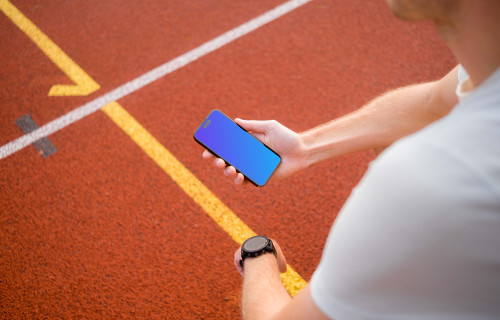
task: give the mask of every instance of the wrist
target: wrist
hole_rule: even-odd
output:
[[[301,157],[302,155],[302,161],[304,168],[309,167],[318,162],[322,161],[321,155],[323,151],[325,146],[320,143],[318,137],[310,130],[299,134],[300,139],[302,148]]]
[[[266,271],[277,272],[279,275],[279,270],[277,257],[273,254],[269,252],[270,253],[265,253],[256,257],[249,257],[245,259],[244,264],[244,271],[246,276],[249,273],[257,272],[261,273]]]

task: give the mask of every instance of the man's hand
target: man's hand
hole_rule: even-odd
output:
[[[286,272],[287,266],[285,258],[278,244],[275,240],[271,239],[275,248],[277,253],[276,257],[272,254],[268,253],[252,258],[245,259],[244,267],[245,271],[241,270],[240,264],[241,256],[241,247],[234,253],[234,265],[243,277],[242,302],[242,317],[249,320],[256,319],[260,320],[275,319],[282,319],[291,320],[296,319],[319,320],[329,320],[316,305],[312,297],[309,286],[306,286],[293,300],[283,286],[279,273]]]
[[[287,177],[298,171],[302,170],[308,166],[304,151],[304,146],[299,134],[291,130],[274,120],[262,121],[235,119],[235,122],[273,150],[281,156],[281,162],[276,171],[270,180],[281,179]],[[234,179],[236,185],[241,185],[245,180],[243,174],[237,172],[233,166],[228,166],[223,159],[217,158],[206,149],[203,153],[203,158],[208,159],[214,159],[214,165],[223,170],[225,175]]]
[[[276,258],[277,260],[279,272],[283,273],[287,271],[287,265],[286,260],[278,244],[275,240],[271,239],[276,250],[277,254]],[[234,255],[234,264],[237,270],[240,274],[242,276],[244,276],[244,272],[240,265],[241,257],[241,247],[236,250],[236,251]]]

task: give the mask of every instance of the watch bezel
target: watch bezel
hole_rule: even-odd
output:
[[[270,239],[264,236],[260,235],[256,236],[255,236],[248,239],[243,243],[242,248],[245,252],[249,253],[258,252],[264,249],[268,246],[269,246]],[[252,250],[245,247],[250,241],[254,241],[258,239],[264,239],[265,241],[264,245],[256,249]]]

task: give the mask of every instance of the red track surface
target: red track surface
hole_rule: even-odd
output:
[[[240,278],[231,263],[237,244],[186,195],[153,161],[101,111],[49,136],[59,152],[43,159],[32,145],[0,161],[0,318],[110,318],[239,319]],[[435,79],[445,74],[456,63],[430,24],[406,24],[393,17],[383,1],[314,1],[296,10],[120,100],[120,104],[232,210],[255,231],[276,238],[284,250],[289,263],[305,280],[309,280],[318,262],[332,222],[374,155],[368,151],[329,160],[291,178],[257,189],[252,186],[236,187],[201,157],[202,150],[192,139],[193,130],[214,106],[231,116],[252,119],[275,119],[299,132],[352,111],[388,89],[416,82]],[[47,97],[51,85],[71,82],[4,14],[0,14],[0,145],[23,135],[14,120],[29,113],[40,126],[175,57],[275,7],[280,1],[73,1],[41,2],[16,0],[10,1],[102,86],[100,90],[86,97]]]

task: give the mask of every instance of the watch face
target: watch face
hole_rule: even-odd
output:
[[[250,252],[258,251],[264,248],[267,244],[268,240],[266,237],[262,236],[257,236],[247,240],[244,244],[243,247],[245,251]]]

